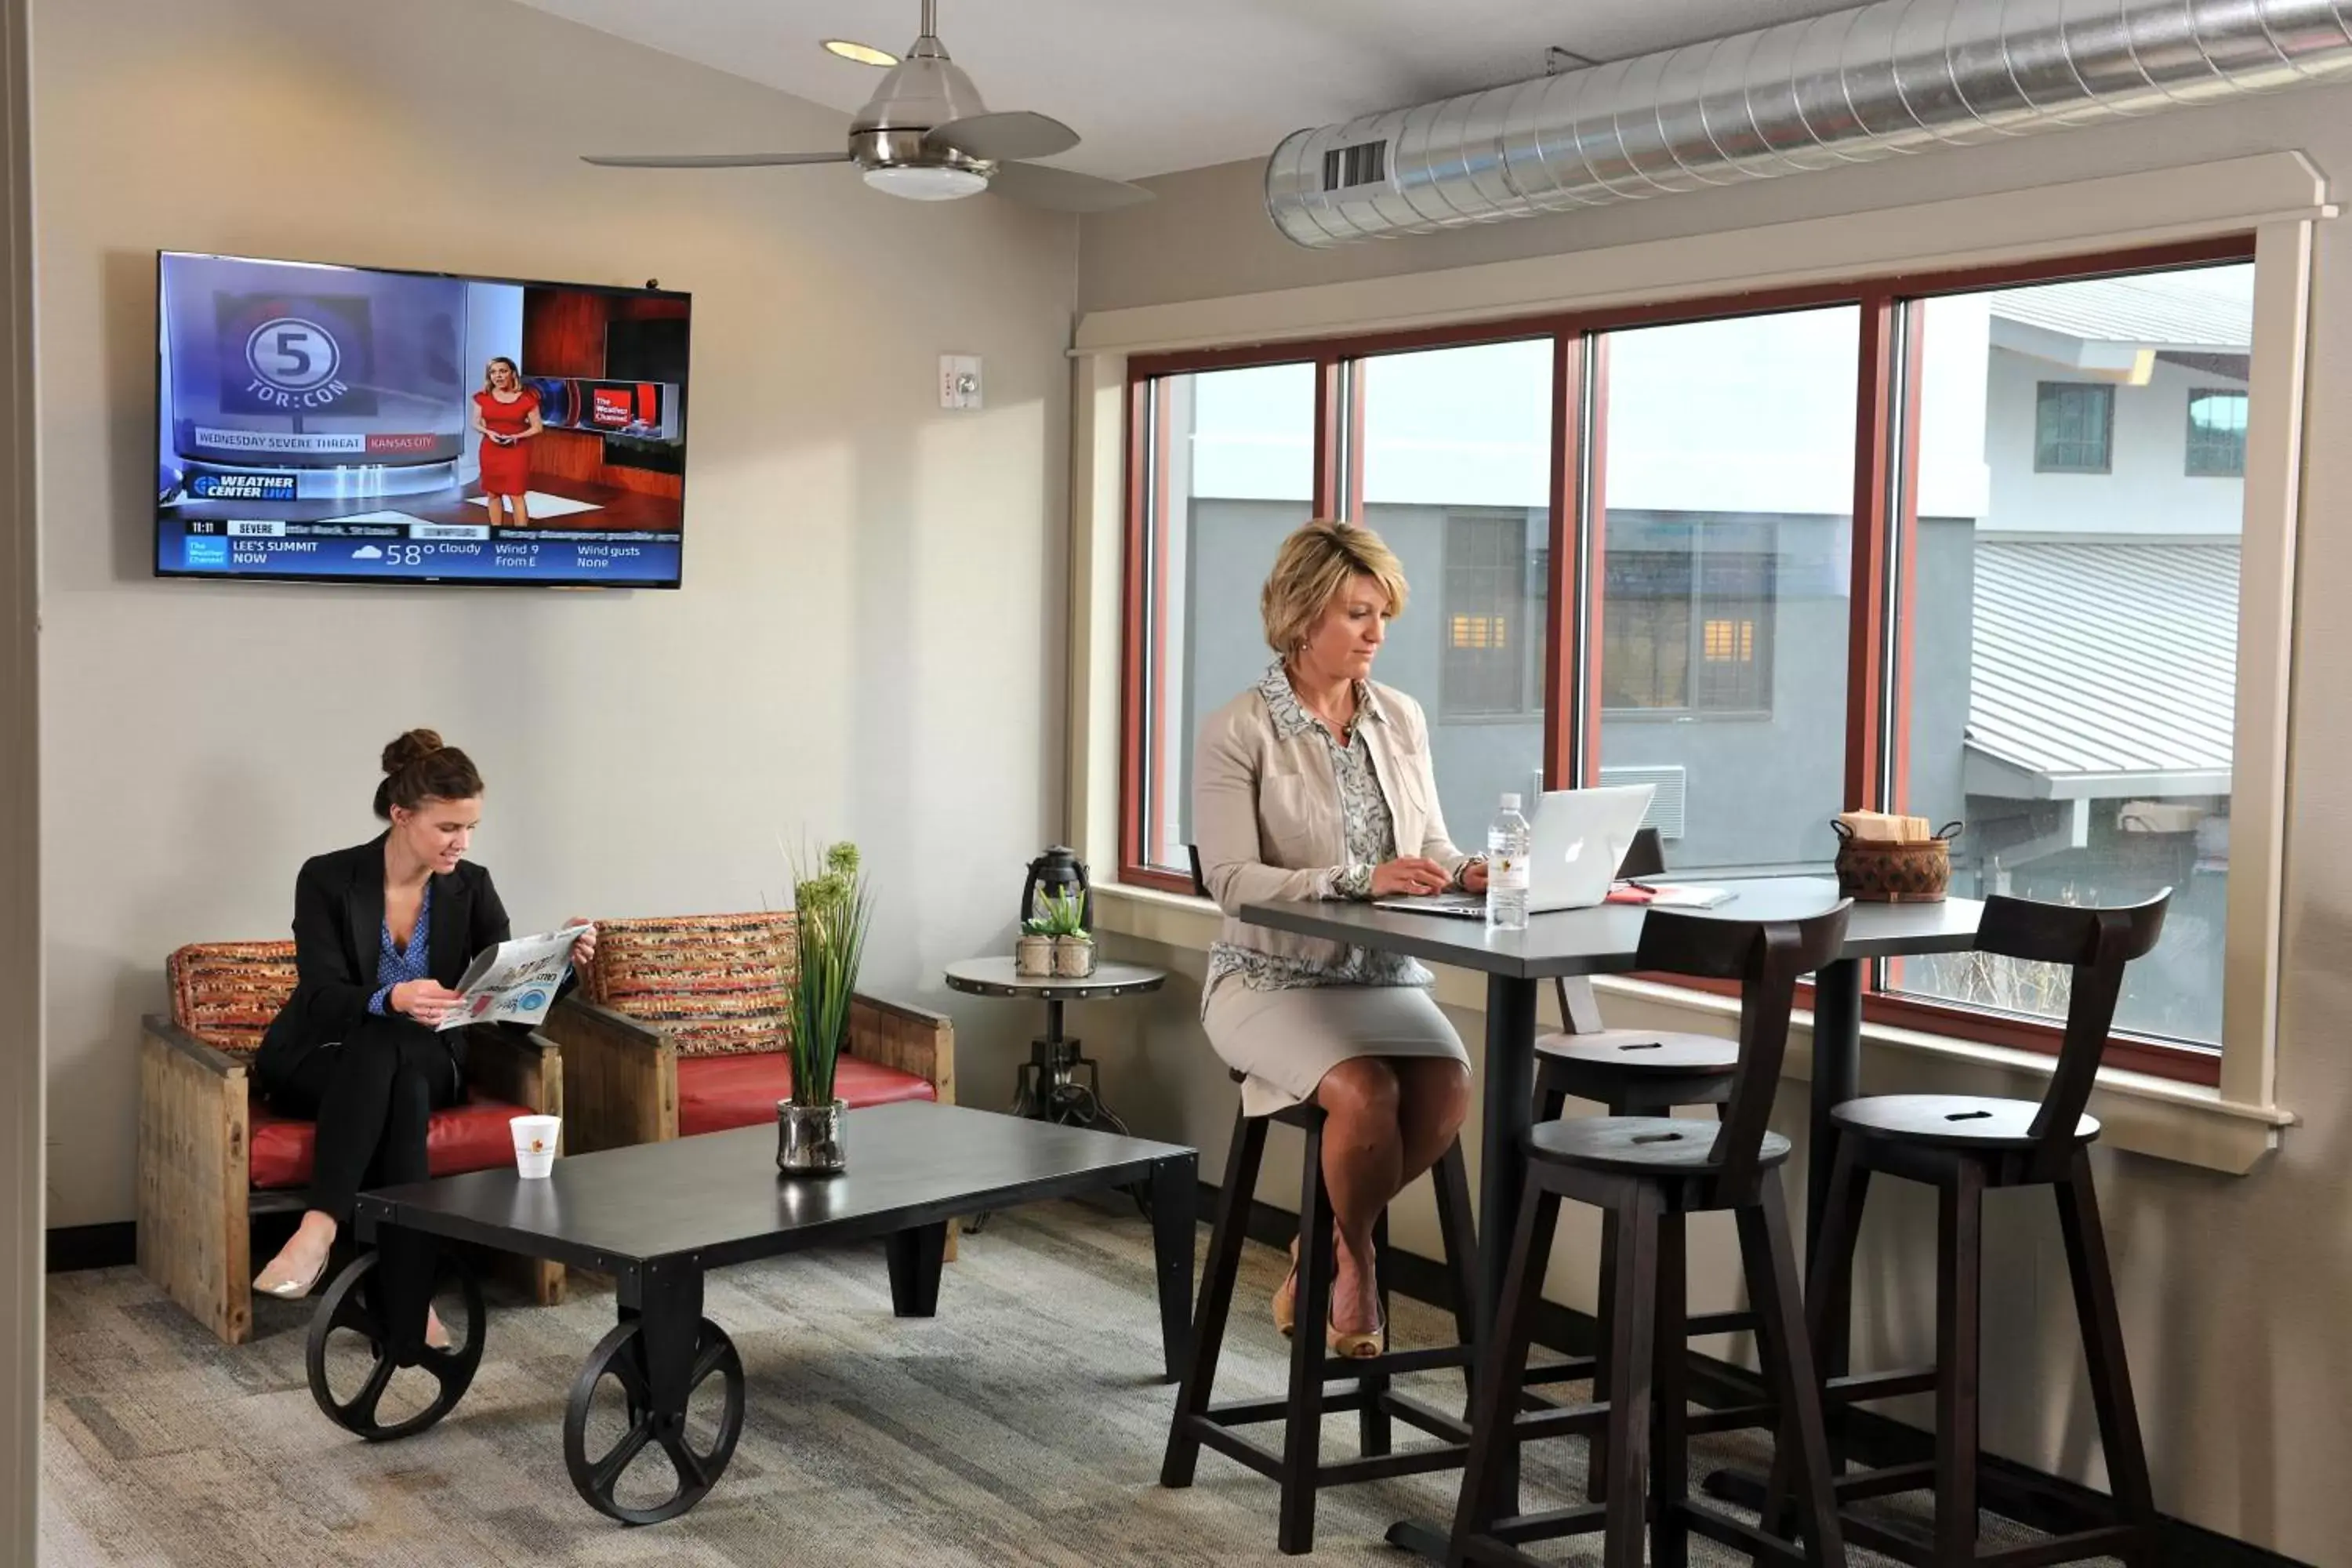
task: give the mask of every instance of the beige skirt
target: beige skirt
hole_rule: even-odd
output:
[[[1228,1066],[1244,1073],[1243,1108],[1252,1117],[1266,1115],[1312,1099],[1326,1073],[1343,1061],[1367,1056],[1444,1058],[1469,1064],[1465,1047],[1426,988],[1418,986],[1331,986],[1259,990],[1249,987],[1238,973],[1221,977],[1206,1000],[1202,1023],[1214,1050]]]

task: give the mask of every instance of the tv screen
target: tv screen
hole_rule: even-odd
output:
[[[681,579],[690,310],[685,293],[507,280],[164,251],[159,257],[156,573],[161,576],[308,581],[677,587]]]

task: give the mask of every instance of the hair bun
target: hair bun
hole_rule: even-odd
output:
[[[443,748],[443,742],[438,732],[429,729],[411,729],[384,747],[381,759],[382,771],[388,775],[396,774],[405,768]]]

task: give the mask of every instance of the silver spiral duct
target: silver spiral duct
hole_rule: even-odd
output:
[[[1286,237],[1307,247],[1573,209],[2148,112],[2352,75],[2352,0],[1882,0],[1849,11],[1294,133],[1273,154],[1265,175],[1268,212]]]

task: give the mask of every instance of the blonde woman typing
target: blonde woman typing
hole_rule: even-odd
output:
[[[1385,1343],[1371,1263],[1371,1230],[1391,1199],[1444,1154],[1465,1118],[1468,1103],[1468,1054],[1429,994],[1434,977],[1411,958],[1245,925],[1233,916],[1246,902],[1274,900],[1356,900],[1485,887],[1486,866],[1449,841],[1437,800],[1423,713],[1411,697],[1369,679],[1389,621],[1404,609],[1408,590],[1399,561],[1370,531],[1318,521],[1286,540],[1260,598],[1266,638],[1277,656],[1259,681],[1206,721],[1195,754],[1195,834],[1206,887],[1228,917],[1211,958],[1202,1020],[1214,1050],[1244,1077],[1244,1110],[1257,1116],[1312,1100],[1324,1110],[1323,1172],[1335,1212],[1337,1271],[1327,1341],[1341,1355],[1370,1357]],[[1276,1321],[1289,1332],[1297,1282],[1294,1265],[1273,1302]]]

